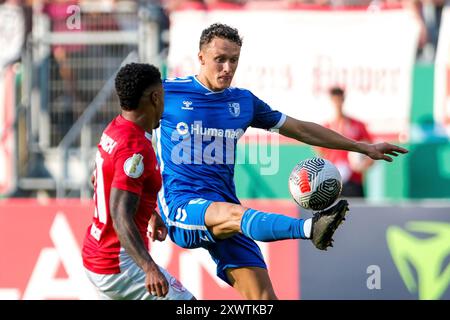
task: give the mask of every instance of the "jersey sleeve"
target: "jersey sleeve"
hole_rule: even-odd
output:
[[[373,141],[373,139],[371,135],[368,131],[364,123],[361,123],[361,136],[360,140],[363,141],[367,141],[365,142],[372,143]]]
[[[278,111],[274,110],[267,104],[263,101],[256,97],[257,96],[252,95],[253,97],[253,102],[254,112],[253,119],[250,126],[257,128],[266,129],[266,130],[271,129],[277,129],[281,127],[284,123],[286,119],[286,115]]]
[[[150,150],[146,148],[146,144],[139,143],[139,140],[131,140],[124,143],[116,152],[114,158],[114,173],[111,186],[123,190],[129,191],[141,195],[144,186],[144,182],[151,164]]]

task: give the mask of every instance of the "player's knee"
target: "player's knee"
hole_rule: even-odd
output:
[[[230,204],[226,206],[223,206],[219,212],[216,212],[220,215],[219,222],[211,226],[213,234],[220,239],[228,237],[240,232],[240,226],[242,218],[246,208],[236,204]]]
[[[230,209],[229,208],[227,227],[229,229],[231,229],[236,232],[240,232],[241,230],[241,223],[243,215],[247,209],[247,208],[244,207],[240,205],[232,205]]]
[[[239,225],[239,227],[242,219],[243,214],[248,209],[240,205],[234,204],[230,206],[228,214],[229,221],[231,221]]]
[[[229,237],[237,233],[241,230],[240,226],[243,215],[247,208],[241,206],[237,204],[223,203],[214,203],[209,208],[205,217],[205,224],[213,234],[216,238],[223,239]]]

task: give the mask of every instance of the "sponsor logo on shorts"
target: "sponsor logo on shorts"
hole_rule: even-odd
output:
[[[185,292],[186,290],[182,284],[174,277],[171,277],[170,282],[170,286],[175,290],[179,292]]]

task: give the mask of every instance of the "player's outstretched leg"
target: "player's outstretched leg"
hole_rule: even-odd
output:
[[[327,247],[333,247],[332,243],[333,241],[332,237],[337,228],[345,219],[345,216],[348,210],[349,212],[348,203],[346,200],[340,200],[337,204],[325,210],[315,213],[312,220],[311,240],[316,247],[321,250],[327,250]]]
[[[279,214],[264,212],[234,204],[222,202],[215,202],[211,203],[206,211],[205,220],[205,224],[210,232],[218,239],[225,239],[239,232],[254,240],[267,242],[288,239],[311,239],[314,245],[319,249],[324,250],[331,245],[332,237],[338,225],[342,222],[348,209],[348,204],[346,200],[341,200],[336,204],[328,209],[315,213],[314,218],[304,219],[293,218]]]

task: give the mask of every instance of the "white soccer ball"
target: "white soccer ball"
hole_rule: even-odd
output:
[[[297,204],[306,209],[315,210],[322,210],[332,205],[337,200],[341,193],[342,189],[342,178],[336,166],[326,159],[316,157],[301,161],[294,167],[289,177],[289,190],[293,198]]]

